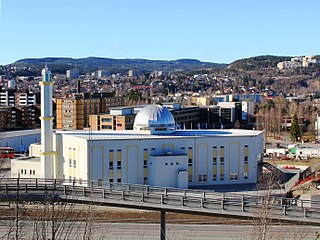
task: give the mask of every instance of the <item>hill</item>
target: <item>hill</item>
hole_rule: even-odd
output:
[[[23,59],[19,60],[11,65],[22,68],[26,67],[30,67],[35,70],[40,70],[45,64],[49,65],[53,72],[60,73],[65,73],[66,69],[78,68],[82,72],[93,71],[99,69],[107,69],[114,73],[119,72],[125,72],[131,69],[136,70],[142,72],[151,72],[156,70],[169,71],[186,71],[207,68],[216,68],[220,69],[225,67],[227,64],[220,64],[214,63],[204,62],[194,59],[181,59],[168,61],[166,60],[158,60],[136,59],[116,59],[108,58],[92,57],[75,59],[73,58],[56,58],[49,57],[45,58],[33,58]]]
[[[242,70],[246,71],[251,70],[255,70],[269,68],[276,68],[278,63],[282,61],[288,61],[293,57],[287,56],[282,56],[262,55],[264,56],[259,56],[241,59],[233,62],[228,66],[228,69],[233,70]]]

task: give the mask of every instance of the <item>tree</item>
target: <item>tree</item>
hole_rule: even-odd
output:
[[[292,124],[290,130],[290,137],[291,141],[295,141],[301,136],[300,127],[298,121],[298,120],[296,113],[293,117]]]

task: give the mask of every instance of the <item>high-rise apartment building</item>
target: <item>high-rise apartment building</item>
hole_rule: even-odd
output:
[[[58,98],[56,102],[57,106],[56,115],[56,128],[59,129],[73,130],[76,129],[83,129],[89,126],[89,115],[103,113],[108,113],[110,107],[124,106],[124,97],[114,96],[115,93],[107,92],[105,93],[80,93],[73,95],[69,97],[62,98]]]
[[[74,69],[69,69],[71,70],[67,70],[66,73],[66,77],[69,79],[75,79],[79,78],[79,71]]]
[[[40,104],[40,93],[33,93],[26,90],[27,91],[16,93],[15,94],[15,100],[16,106],[36,105],[39,104]]]
[[[13,89],[5,89],[0,91],[0,106],[9,106],[14,107],[15,105],[15,91],[17,90]]]

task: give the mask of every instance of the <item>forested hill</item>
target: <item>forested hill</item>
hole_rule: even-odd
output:
[[[131,69],[144,72],[144,71],[149,72],[157,70],[170,71],[182,70],[183,71],[195,70],[203,68],[216,68],[220,69],[226,67],[226,64],[220,64],[214,63],[204,62],[194,59],[181,59],[168,61],[166,60],[158,60],[136,59],[118,59],[106,58],[92,57],[75,59],[73,58],[53,58],[50,57],[46,58],[35,58],[23,59],[19,60],[12,64],[13,66],[22,67],[30,67],[34,69],[41,69],[47,63],[53,71],[63,73],[68,69],[77,68],[82,72],[93,71],[99,69],[105,69],[109,70],[113,72],[122,72]]]
[[[228,69],[233,70],[242,70],[246,71],[251,70],[255,70],[269,68],[276,68],[278,63],[282,61],[288,61],[293,57],[289,56],[279,56],[265,55],[263,56],[259,56],[241,59],[233,62],[228,66]]]
[[[54,73],[58,73],[65,74],[66,70],[77,68],[82,73],[91,72],[100,69],[104,69],[108,70],[112,73],[127,73],[127,71],[131,69],[141,73],[159,70],[166,72],[173,72],[178,71],[191,72],[199,70],[208,69],[212,71],[219,71],[223,69],[233,71],[233,70],[240,71],[252,71],[261,70],[276,69],[279,62],[284,61],[288,61],[294,56],[280,56],[265,55],[261,56],[258,56],[236,60],[230,64],[225,64],[204,62],[194,59],[162,60],[132,59],[119,59],[107,58],[93,57],[74,59],[76,58],[62,58],[58,57],[36,58],[21,59],[9,65],[0,67],[0,74],[5,74],[5,73],[9,66],[15,66],[19,68],[17,74],[22,75],[35,75],[40,72],[44,65],[47,64]]]

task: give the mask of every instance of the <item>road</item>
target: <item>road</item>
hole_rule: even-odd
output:
[[[173,224],[167,224],[166,229],[166,239],[171,240],[208,240],[217,239],[221,240],[250,239],[257,239],[257,233],[252,225],[231,225],[227,224],[221,225],[215,224],[217,225]],[[132,240],[159,240],[159,224],[123,223],[93,223],[91,226],[91,234],[89,239]],[[316,239],[316,231],[320,231],[320,227],[299,225],[279,225],[270,227],[270,235],[268,235],[268,239]],[[21,222],[21,226],[23,226],[20,230],[21,239],[33,239],[32,234],[34,234],[34,223],[30,222]],[[73,223],[72,227],[74,231],[68,231],[66,239],[81,239],[83,236],[84,223]],[[0,234],[2,236],[8,232],[8,227],[2,221],[0,225]],[[47,238],[51,238],[51,230],[48,226],[47,231]],[[64,235],[57,235],[56,238],[64,238]],[[40,229],[38,225],[38,230],[43,233],[44,232]],[[50,221],[48,225],[50,226]],[[12,233],[14,236],[14,231]]]

